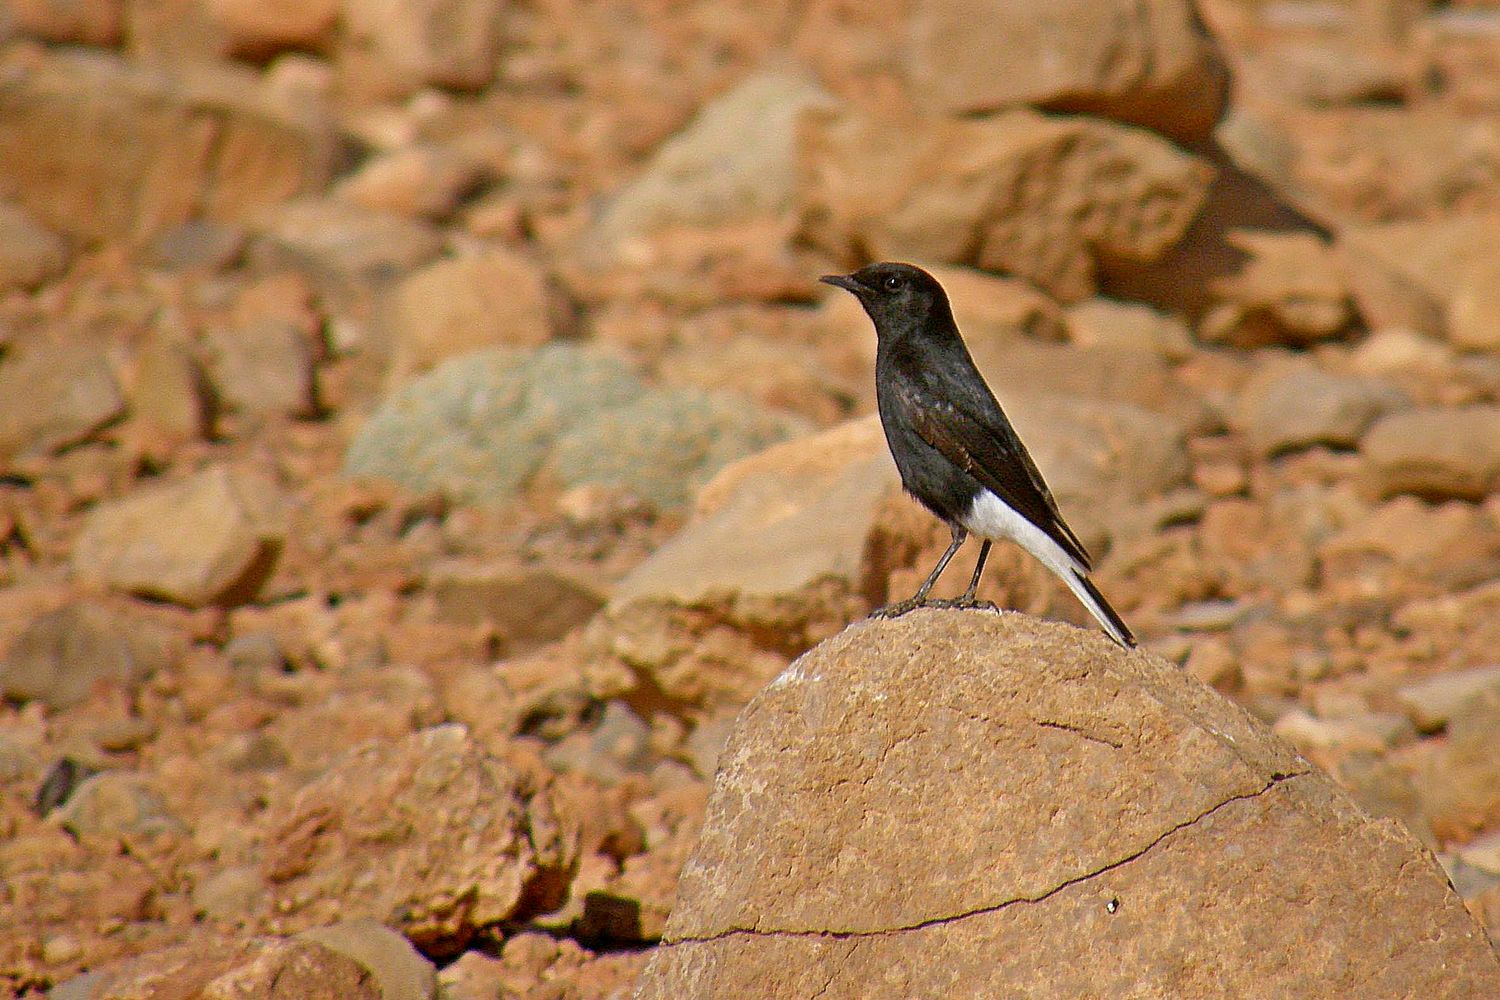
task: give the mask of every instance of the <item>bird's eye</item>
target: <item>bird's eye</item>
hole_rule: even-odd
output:
[[[900,289],[903,283],[899,276],[893,275],[887,277],[883,283],[886,290],[894,292]]]

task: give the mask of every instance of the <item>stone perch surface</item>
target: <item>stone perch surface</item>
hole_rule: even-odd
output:
[[[798,659],[746,707],[721,759],[700,845],[685,869],[664,939],[638,984],[637,1000],[716,998],[907,1000],[965,997],[1088,998],[1274,997],[1459,998],[1500,995],[1500,961],[1428,852],[1395,821],[1371,819],[1321,773],[1238,707],[1163,659],[1115,647],[1104,635],[1015,614],[924,610],[893,620],[858,623]]]

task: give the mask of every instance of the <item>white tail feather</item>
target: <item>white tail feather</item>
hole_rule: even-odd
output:
[[[982,490],[973,503],[962,525],[969,531],[978,536],[995,540],[1008,539],[1017,543],[1063,581],[1109,635],[1122,646],[1129,648],[1136,646],[1135,638],[1123,621],[1088,579],[1086,572],[1062,547],[1038,527],[988,490]]]

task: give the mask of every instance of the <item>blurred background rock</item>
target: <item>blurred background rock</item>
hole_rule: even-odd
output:
[[[627,992],[663,926],[734,713],[792,658],[918,580],[946,543],[944,529],[901,497],[873,421],[873,336],[857,305],[816,285],[816,275],[891,256],[931,265],[949,288],[971,347],[1100,564],[1099,582],[1151,648],[1247,706],[1378,815],[1396,817],[1435,849],[1473,913],[1500,935],[1500,5],[1480,0],[1168,0],[687,2],[440,0],[3,0],[0,25],[0,991],[93,998],[176,982],[304,983],[304,995],[603,997]],[[1084,615],[1040,568],[1008,548],[996,553],[981,596],[1082,625]],[[463,840],[443,824],[470,811],[465,794],[487,802],[485,835]],[[436,788],[449,790],[419,822],[399,819]],[[371,794],[392,802],[394,819],[360,812]]]

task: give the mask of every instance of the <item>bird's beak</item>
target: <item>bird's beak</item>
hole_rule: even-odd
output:
[[[860,285],[849,275],[824,275],[819,280],[823,283],[839,287],[858,295],[860,290]]]

